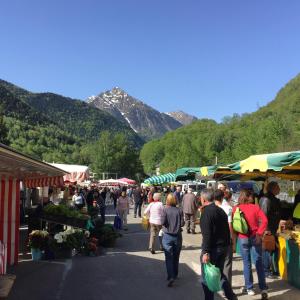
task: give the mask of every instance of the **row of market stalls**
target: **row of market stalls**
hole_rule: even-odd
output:
[[[255,155],[250,156],[244,160],[226,165],[217,165],[197,167],[188,167],[177,169],[175,173],[169,173],[151,177],[144,181],[145,184],[153,184],[174,183],[181,180],[193,180],[197,178],[223,180],[234,180],[238,179],[245,180],[253,180],[262,181],[270,177],[276,177],[285,180],[291,180],[296,181],[300,180],[300,151],[292,151],[294,152],[289,152]]]
[[[187,180],[200,179],[222,181],[228,181],[237,180],[246,181],[250,180],[259,181],[264,181],[270,178],[276,178],[282,181],[300,181],[300,151],[294,151],[290,152],[273,153],[269,154],[252,155],[245,159],[228,165],[220,165],[204,166],[197,168],[183,168],[176,170],[176,173],[172,173],[172,177],[164,175],[156,176],[147,179],[144,183],[153,184],[153,185],[173,183],[179,180]],[[295,226],[293,230],[286,230],[279,233],[279,272],[282,278],[288,280],[291,285],[300,288],[300,228]],[[296,208],[294,212],[294,218],[295,214]],[[300,203],[299,208],[300,211]]]

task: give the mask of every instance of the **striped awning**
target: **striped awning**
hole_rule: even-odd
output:
[[[28,188],[42,187],[49,186],[53,186],[60,187],[64,185],[64,180],[62,176],[56,176],[52,177],[47,177],[37,178],[25,179],[24,181],[24,185]]]
[[[159,175],[157,176],[153,176],[149,178],[144,181],[145,184],[156,185],[162,184],[175,182],[175,173],[168,173],[166,174]]]

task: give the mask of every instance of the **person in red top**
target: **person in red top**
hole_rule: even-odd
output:
[[[267,288],[263,264],[262,257],[262,237],[267,227],[268,222],[267,218],[263,212],[258,205],[253,204],[253,195],[251,191],[247,190],[241,190],[239,198],[239,205],[233,208],[233,217],[237,207],[242,211],[246,220],[248,224],[248,234],[244,234],[238,233],[238,238],[240,245],[240,249],[243,261],[244,268],[243,270],[245,282],[245,287],[242,291],[246,291],[250,296],[255,294],[253,287],[253,278],[251,266],[251,251],[255,252],[254,253],[254,257],[257,274],[258,278],[259,286],[261,293],[262,299],[268,299]]]

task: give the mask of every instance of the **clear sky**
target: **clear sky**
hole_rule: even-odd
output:
[[[238,113],[252,112],[273,99],[280,88],[300,72],[300,0],[294,0],[225,0],[56,0],[0,0],[0,78],[35,92],[48,91],[83,100],[92,95],[98,94],[115,86],[119,86],[135,97],[163,112],[167,111],[182,110],[201,118],[206,117],[220,121],[222,117]]]

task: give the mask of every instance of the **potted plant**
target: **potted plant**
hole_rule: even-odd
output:
[[[85,240],[85,234],[83,230],[79,229],[74,229],[72,228],[58,233],[54,235],[54,239],[52,243],[52,247],[55,255],[55,258],[70,258],[72,255],[72,250],[74,249],[78,252],[80,252],[84,244]]]
[[[39,230],[34,230],[29,234],[29,238],[28,245],[31,249],[32,259],[35,261],[37,261],[41,259],[42,255],[42,250],[44,250],[48,240],[48,233],[47,231]]]

